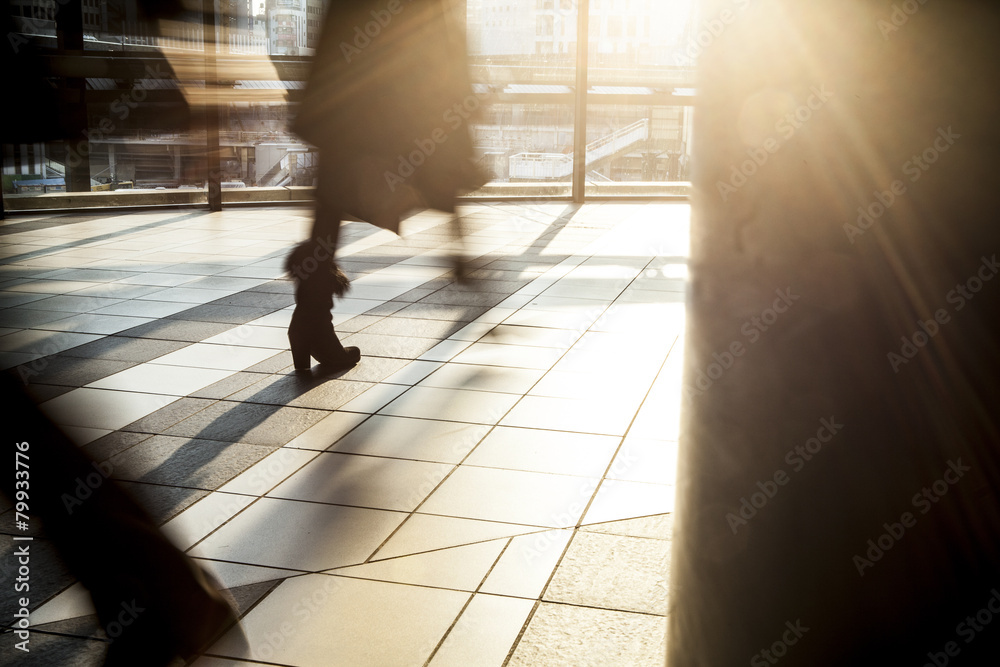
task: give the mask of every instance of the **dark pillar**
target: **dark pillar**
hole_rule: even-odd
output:
[[[1000,7],[983,1],[756,0],[708,3],[695,125],[693,253],[677,519],[671,573],[668,662],[671,667],[758,665],[995,665],[1000,631],[1000,435],[1000,225],[997,218],[1000,81]]]

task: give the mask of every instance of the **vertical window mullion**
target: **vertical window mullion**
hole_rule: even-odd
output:
[[[572,196],[574,202],[583,203],[585,196],[586,173],[587,101],[589,55],[589,0],[577,0],[577,37],[575,103],[574,126],[574,143]]]

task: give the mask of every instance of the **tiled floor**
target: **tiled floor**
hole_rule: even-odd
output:
[[[259,665],[342,666],[662,665],[680,388],[689,207],[663,203],[469,205],[463,208],[471,267],[468,283],[456,283],[449,272],[447,217],[429,211],[406,222],[402,238],[361,223],[346,224],[340,257],[355,286],[333,312],[344,342],[362,347],[362,363],[340,376],[303,376],[292,371],[285,333],[293,305],[292,286],[280,267],[287,249],[307,231],[309,211],[289,208],[18,216],[0,224],[0,362],[21,377],[46,412],[145,503],[171,537],[220,579],[240,605],[247,648],[231,632],[194,663],[198,667]],[[40,537],[33,562],[34,664],[98,665],[106,645],[84,594]],[[12,570],[12,541],[3,541],[3,577]],[[13,637],[0,635],[0,663],[11,658]],[[12,592],[5,586],[0,594],[4,618],[11,618]],[[9,532],[11,508],[4,500],[2,531]]]

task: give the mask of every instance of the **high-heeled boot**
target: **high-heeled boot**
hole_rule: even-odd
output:
[[[310,357],[314,358],[328,370],[335,371],[351,368],[359,362],[361,355],[359,348],[351,346],[345,348],[337,337],[332,322],[333,297],[343,295],[349,288],[349,281],[333,262],[332,257],[313,241],[307,241],[294,248],[286,263],[286,267],[296,282],[295,296],[296,304],[288,331],[288,336],[294,364],[296,370],[308,370],[311,366]]]

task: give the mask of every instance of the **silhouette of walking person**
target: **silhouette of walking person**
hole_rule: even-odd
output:
[[[294,248],[285,264],[296,283],[296,307],[287,333],[296,370],[310,369],[310,356],[332,371],[350,368],[360,360],[360,349],[341,345],[332,324],[333,297],[344,295],[350,283],[334,262],[342,220],[348,215],[398,233],[401,218],[412,209],[429,207],[454,214],[457,194],[476,189],[485,182],[474,164],[468,121],[480,103],[468,80],[466,48],[463,33],[447,0],[331,0],[293,131],[320,149],[314,221],[309,239]]]

